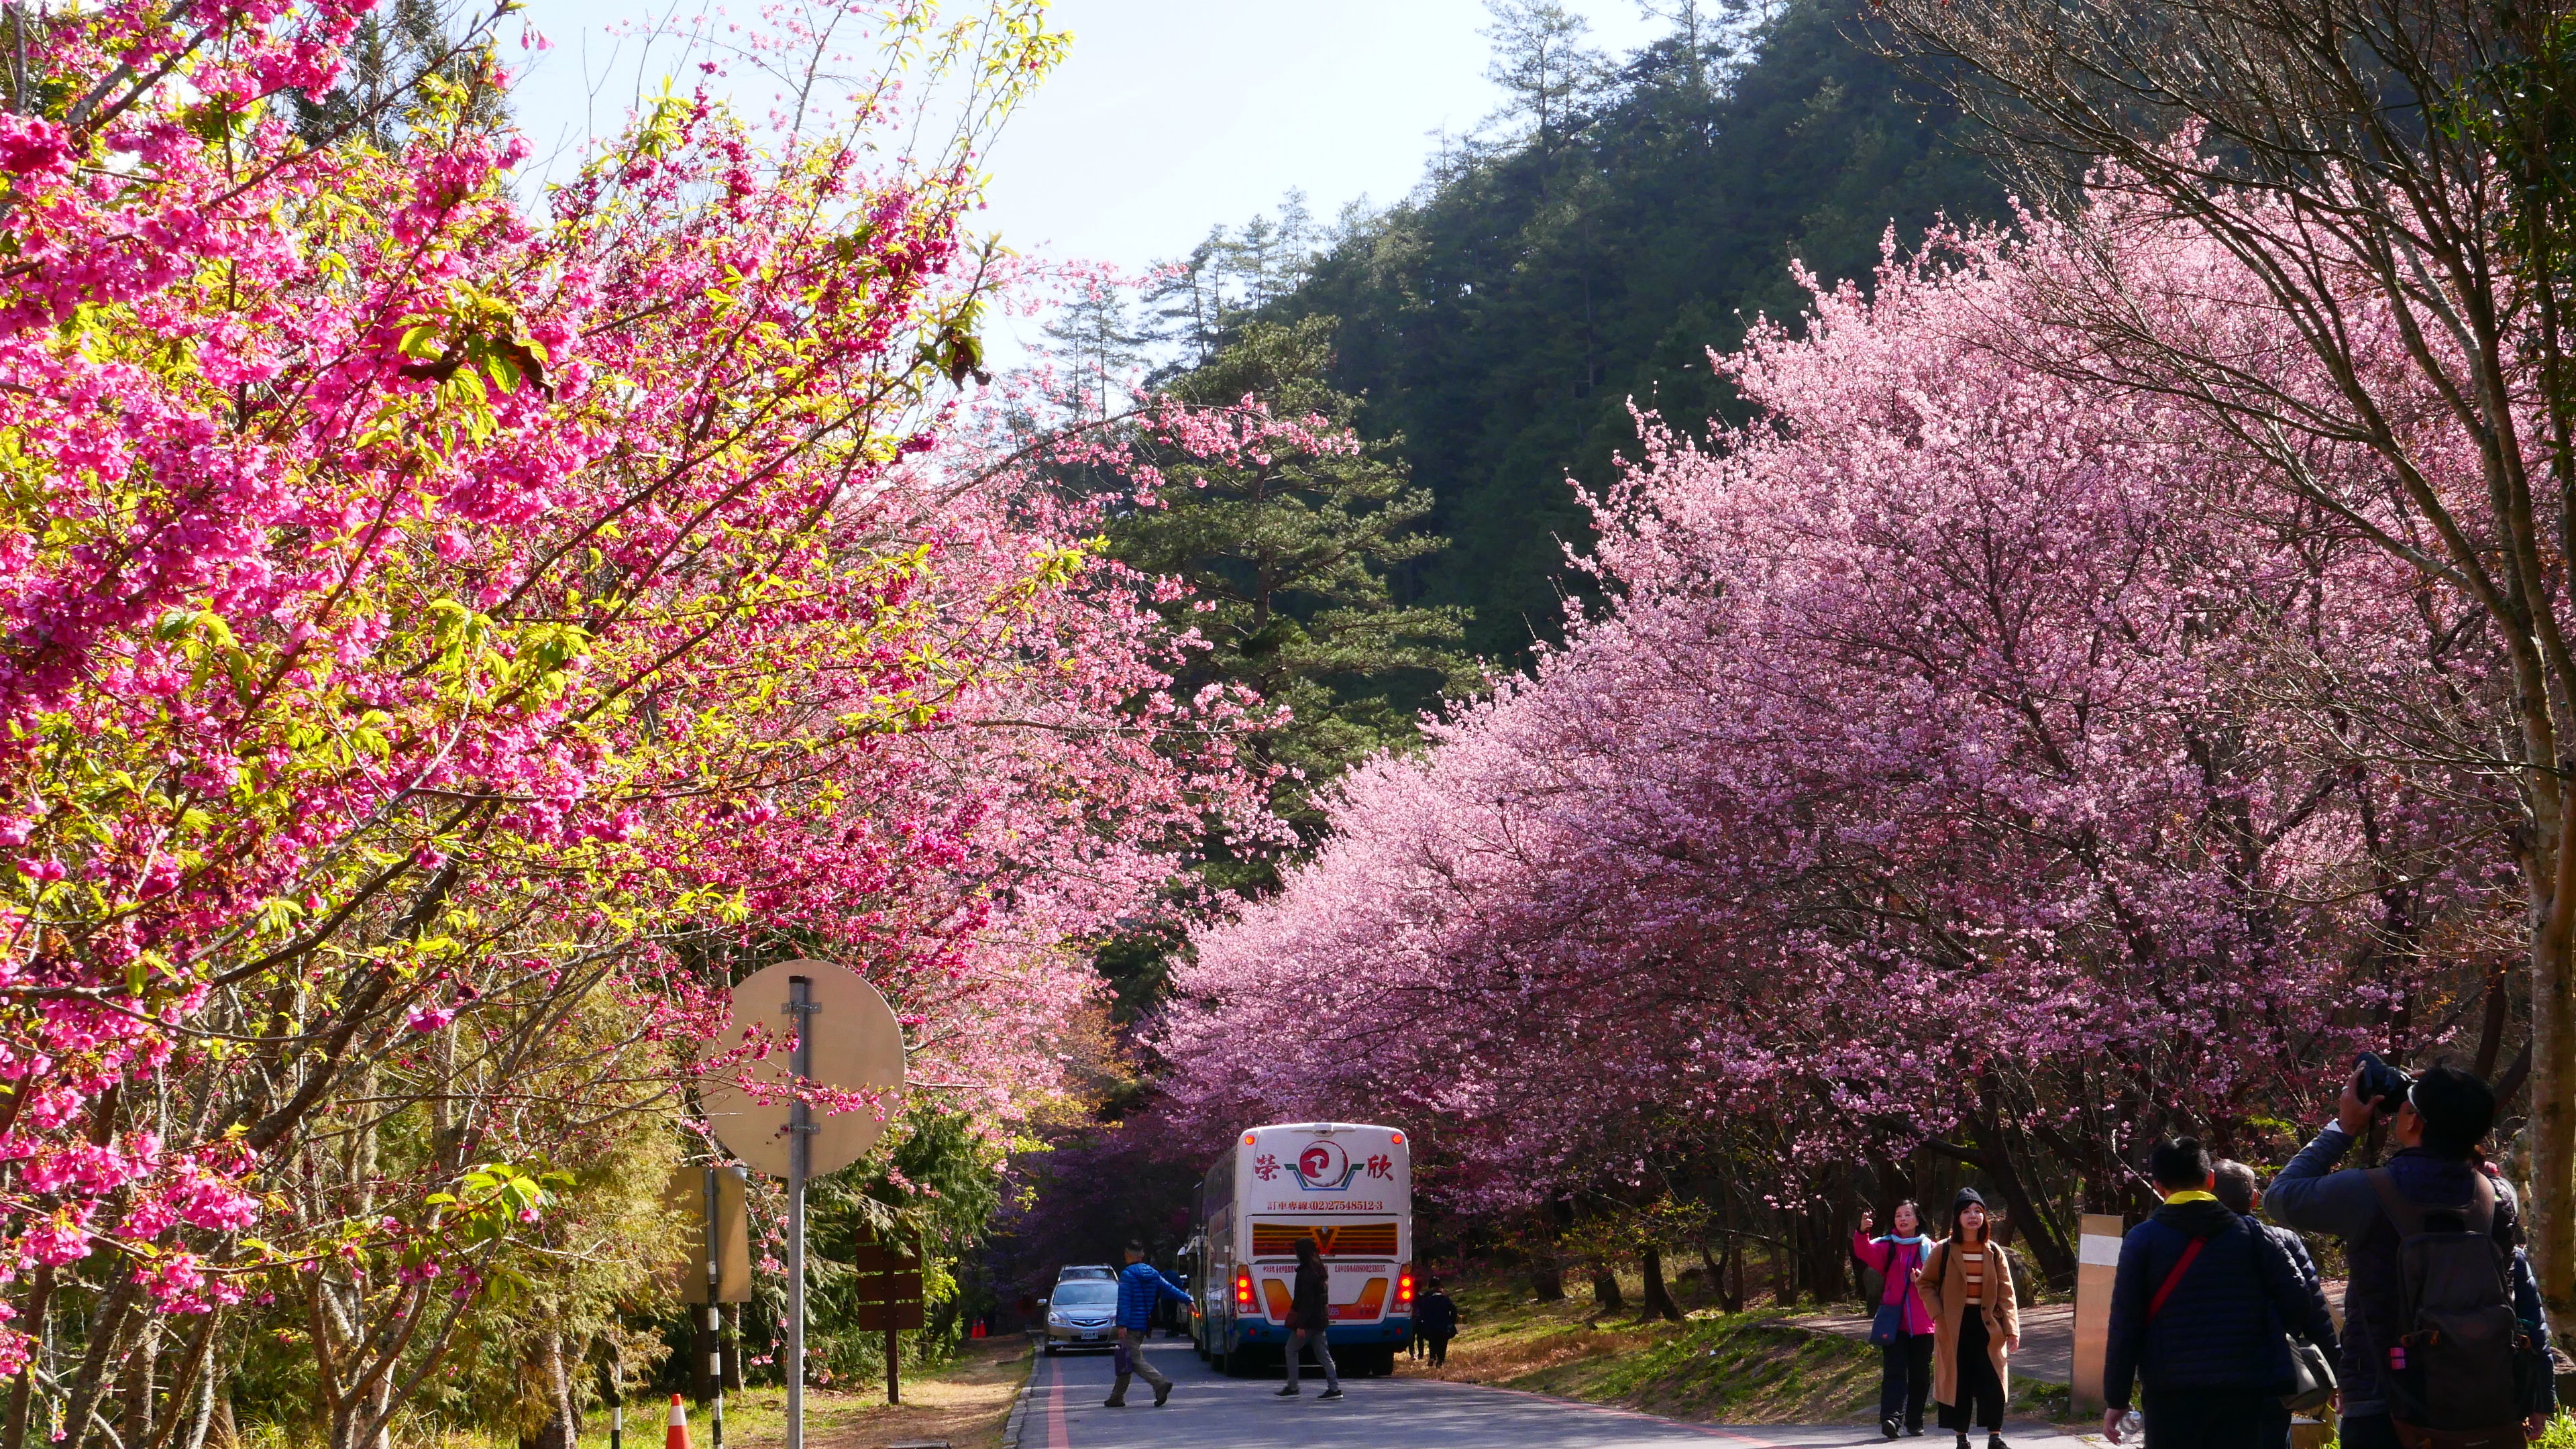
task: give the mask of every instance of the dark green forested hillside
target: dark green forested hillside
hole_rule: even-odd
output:
[[[1174,396],[1201,404],[1245,396],[1354,427],[1373,445],[1354,458],[1274,458],[1253,469],[1220,470],[1108,525],[1113,552],[1147,572],[1189,579],[1197,594],[1169,605],[1176,623],[1203,625],[1212,649],[1197,667],[1205,680],[1248,684],[1296,713],[1257,753],[1290,768],[1272,802],[1310,847],[1325,829],[1315,793],[1361,757],[1416,743],[1415,713],[1474,683],[1458,646],[1508,669],[1561,629],[1566,544],[1582,545],[1589,525],[1565,479],[1602,486],[1636,438],[1631,398],[1694,430],[1730,406],[1707,352],[1735,346],[1753,315],[1795,316],[1805,304],[1793,261],[1832,281],[1866,275],[1892,222],[1907,246],[1938,216],[1993,217],[2002,197],[1981,161],[1958,146],[1956,114],[1931,108],[1855,38],[1858,0],[1793,0],[1767,23],[1673,0],[1669,38],[1618,61],[1584,50],[1580,22],[1552,0],[1494,0],[1495,77],[1518,102],[1476,139],[1451,143],[1411,200],[1320,233],[1294,194],[1276,217],[1216,232],[1147,294],[1141,323],[1122,294],[1095,293],[1050,327],[1075,414],[1106,417],[1120,378],[1168,348],[1158,380]],[[1158,999],[1174,937],[1160,925],[1112,942],[1099,958],[1130,1014]],[[1211,841],[1203,881],[1258,895],[1276,886],[1278,860],[1237,860]]]
[[[1852,40],[1867,12],[1848,0],[1797,0],[1751,36],[1749,57],[1729,65],[1729,34],[1682,6],[1675,36],[1621,61],[1516,83],[1534,69],[1512,53],[1547,39],[1525,32],[1549,5],[1498,6],[1496,78],[1522,86],[1519,125],[1444,158],[1414,199],[1344,229],[1292,287],[1263,299],[1265,316],[1337,318],[1331,386],[1364,399],[1358,422],[1370,436],[1388,440],[1435,503],[1423,525],[1452,546],[1409,565],[1398,583],[1410,601],[1471,609],[1468,647],[1503,662],[1557,631],[1562,539],[1580,539],[1585,521],[1563,481],[1569,472],[1597,485],[1634,437],[1629,398],[1696,425],[1725,405],[1705,351],[1734,345],[1750,315],[1795,313],[1803,302],[1789,266],[1797,258],[1831,280],[1866,274],[1892,221],[1908,245],[1936,215],[1983,219],[1998,214],[2003,196],[1981,161],[1955,143],[1960,122]]]

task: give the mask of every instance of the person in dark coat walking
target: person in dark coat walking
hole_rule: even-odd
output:
[[[2268,1424],[2267,1405],[2295,1386],[2295,1372],[2284,1328],[2331,1352],[2336,1336],[2322,1293],[2301,1278],[2281,1244],[2213,1194],[2214,1166],[2200,1142],[2186,1137],[2158,1145],[2150,1157],[2150,1174],[2166,1198],[2163,1206],[2124,1237],[2113,1289],[2104,1372],[2105,1435],[2117,1444],[2134,1383],[2142,1387],[2148,1449],[2261,1449]]]
[[[1297,1266],[1289,1316],[1290,1338],[1286,1353],[1287,1382],[1277,1394],[1284,1397],[1300,1394],[1300,1354],[1302,1346],[1311,1343],[1328,1384],[1322,1400],[1337,1400],[1343,1397],[1328,1340],[1330,1317],[1330,1276],[1312,1238],[1299,1238],[1295,1243]]]
[[[1457,1310],[1453,1300],[1441,1288],[1439,1280],[1429,1279],[1425,1290],[1416,1302],[1415,1331],[1428,1345],[1430,1367],[1445,1366],[1446,1346],[1457,1331]]]
[[[2253,1222],[2279,1244],[2297,1272],[2307,1292],[2315,1296],[2319,1303],[2324,1302],[2321,1276],[2301,1236],[2292,1230],[2262,1221],[2258,1216],[2262,1195],[2256,1170],[2238,1161],[2224,1159],[2215,1163],[2215,1180],[2211,1190],[2226,1207]],[[2266,1402],[2266,1425],[2261,1441],[2265,1449],[2290,1449],[2293,1416],[2288,1406],[2277,1398]],[[2329,1362],[2336,1351],[2328,1349]]]

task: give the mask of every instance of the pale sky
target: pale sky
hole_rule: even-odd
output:
[[[1303,187],[1316,218],[1326,221],[1363,194],[1381,205],[1404,195],[1420,177],[1438,127],[1463,134],[1499,105],[1488,81],[1482,0],[1055,0],[1052,23],[1076,37],[1068,61],[1012,121],[988,160],[991,205],[982,222],[1020,251],[1110,264],[1131,272],[1185,253],[1214,223],[1236,223],[1273,206],[1290,187]],[[600,130],[614,130],[635,92],[634,46],[616,68],[606,27],[644,13],[639,0],[530,0],[523,13],[554,45],[524,70],[514,104],[541,155],[580,142],[592,113]],[[1594,42],[1615,53],[1645,42],[1663,27],[1641,17],[1635,0],[1572,0],[1592,22]]]

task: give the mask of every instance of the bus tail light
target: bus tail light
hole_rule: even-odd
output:
[[[1238,1267],[1234,1282],[1235,1305],[1238,1314],[1251,1314],[1256,1308],[1255,1289],[1253,1275],[1248,1267]]]
[[[1412,1265],[1408,1263],[1401,1266],[1397,1281],[1394,1307],[1397,1312],[1409,1311],[1415,1301],[1416,1283]]]

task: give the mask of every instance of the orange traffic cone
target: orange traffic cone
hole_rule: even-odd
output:
[[[674,1393],[671,1400],[666,1437],[665,1449],[692,1449],[685,1411],[681,1394]]]

